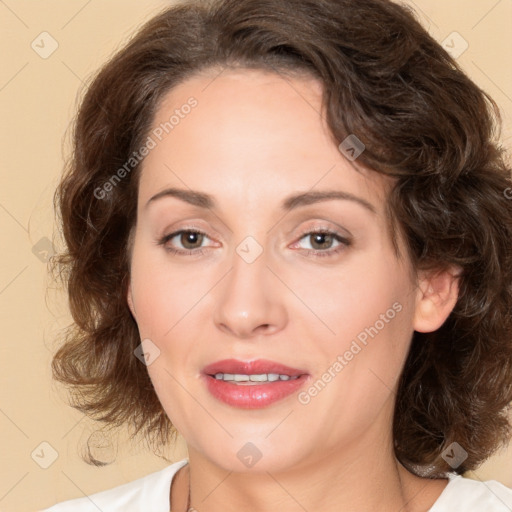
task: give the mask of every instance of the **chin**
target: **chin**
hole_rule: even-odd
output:
[[[297,445],[293,442],[284,444],[281,440],[278,444],[273,443],[263,436],[260,438],[247,439],[242,440],[230,439],[229,443],[223,444],[219,444],[213,451],[210,446],[202,452],[203,456],[207,458],[213,463],[224,470],[239,473],[277,473],[287,471],[298,466],[303,458],[297,449]]]

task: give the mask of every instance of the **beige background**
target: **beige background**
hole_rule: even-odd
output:
[[[83,416],[64,404],[64,394],[51,380],[49,365],[57,333],[69,320],[65,297],[56,290],[49,289],[44,257],[53,236],[54,220],[51,200],[69,147],[64,136],[75,110],[77,93],[82,84],[115,49],[119,47],[140,24],[169,3],[159,0],[46,0],[42,2],[23,0],[0,0],[0,42],[2,49],[0,72],[1,149],[0,154],[0,227],[2,235],[0,277],[0,315],[3,338],[0,347],[0,461],[0,510],[22,512],[45,507],[62,500],[107,489],[164,467],[168,463],[139,446],[122,445],[114,464],[101,468],[86,465],[80,458],[78,450],[92,427]],[[504,117],[503,141],[510,149],[512,126],[512,74],[509,57],[512,52],[512,2],[508,0],[417,0],[405,2],[415,7],[428,30],[440,42],[455,30],[470,46],[457,59],[470,76],[499,103]],[[493,458],[472,476],[484,479],[494,478],[512,487],[512,453],[512,449]],[[58,44],[57,50],[45,59],[39,54],[52,48],[49,36],[39,36],[47,31]],[[187,454],[181,444],[166,455],[172,460],[178,460]],[[41,442],[48,442],[58,455],[54,463],[44,470],[36,462],[49,462],[53,451]],[[112,457],[112,449],[107,446],[102,452],[107,457]],[[455,48],[463,48],[461,39],[455,39]]]

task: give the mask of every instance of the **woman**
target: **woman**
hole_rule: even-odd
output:
[[[510,251],[512,232],[511,172],[493,135],[498,113],[495,103],[471,81],[403,6],[381,0],[197,0],[174,6],[153,19],[100,72],[86,93],[76,123],[74,157],[56,195],[68,251],[58,262],[68,272],[70,306],[76,324],[52,362],[56,378],[72,387],[74,407],[111,426],[129,425],[158,444],[168,443],[180,431],[187,444],[189,457],[144,478],[101,493],[56,505],[48,510],[255,511],[506,511],[512,508],[512,491],[495,481],[478,482],[459,475],[477,467],[510,437],[507,407],[512,400],[512,261]]]

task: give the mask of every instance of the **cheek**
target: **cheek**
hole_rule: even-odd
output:
[[[304,298],[304,303],[312,314],[304,315],[305,307],[299,317],[297,308],[293,320],[304,323],[313,339],[319,340],[321,346],[338,350],[344,349],[354,339],[358,337],[362,342],[377,330],[380,333],[389,333],[393,343],[404,338],[404,327],[413,323],[410,313],[412,294],[407,272],[400,268],[392,256],[381,253],[377,255],[369,254],[357,255],[338,267],[329,269],[321,268],[308,272],[294,272],[290,270],[285,280],[299,297]],[[306,317],[310,322],[305,322]]]
[[[351,273],[347,278],[346,284],[352,291],[347,294],[340,293],[340,301],[344,306],[339,309],[337,326],[342,344],[343,353],[347,352],[347,359],[352,357],[351,353],[356,352],[359,366],[364,365],[369,379],[373,379],[372,370],[386,382],[394,381],[395,375],[399,372],[412,335],[413,306],[411,288],[407,273],[402,271],[393,258],[383,259],[375,261],[359,274]],[[358,353],[358,345],[361,349]]]
[[[330,332],[317,321],[313,330],[312,324],[304,323],[306,338],[310,340],[303,348],[304,357],[314,365],[315,377],[322,379],[317,388],[322,390],[323,399],[317,401],[318,405],[324,401],[341,404],[338,414],[344,414],[344,410],[358,411],[361,403],[374,404],[377,408],[390,394],[399,377],[408,349],[413,331],[414,296],[407,269],[402,269],[391,255],[387,258],[374,258],[351,265],[349,270],[338,272],[336,279],[324,280],[309,294],[309,304],[311,309],[318,312],[323,324],[329,327]],[[329,383],[323,388],[324,381]],[[305,395],[304,402],[309,400]]]
[[[180,323],[187,322],[187,317],[205,296],[212,287],[206,271],[199,273],[190,265],[173,264],[164,249],[147,251],[139,250],[135,247],[132,260],[131,273],[131,281],[132,293],[135,306],[137,322],[142,336],[153,337],[157,339],[165,339],[173,332]]]

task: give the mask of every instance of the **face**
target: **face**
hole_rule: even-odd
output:
[[[357,170],[335,145],[320,115],[321,85],[312,78],[292,79],[253,69],[196,75],[172,90],[161,104],[150,136],[156,141],[143,163],[140,181],[128,301],[148,350],[156,356],[147,368],[157,394],[169,418],[184,437],[190,450],[227,470],[250,471],[252,456],[257,471],[274,471],[306,465],[357,446],[375,447],[390,435],[395,390],[413,332],[416,297],[409,260],[395,257],[384,206],[391,181],[371,170]],[[193,96],[198,104],[180,111],[179,122],[162,134],[162,127]]]

